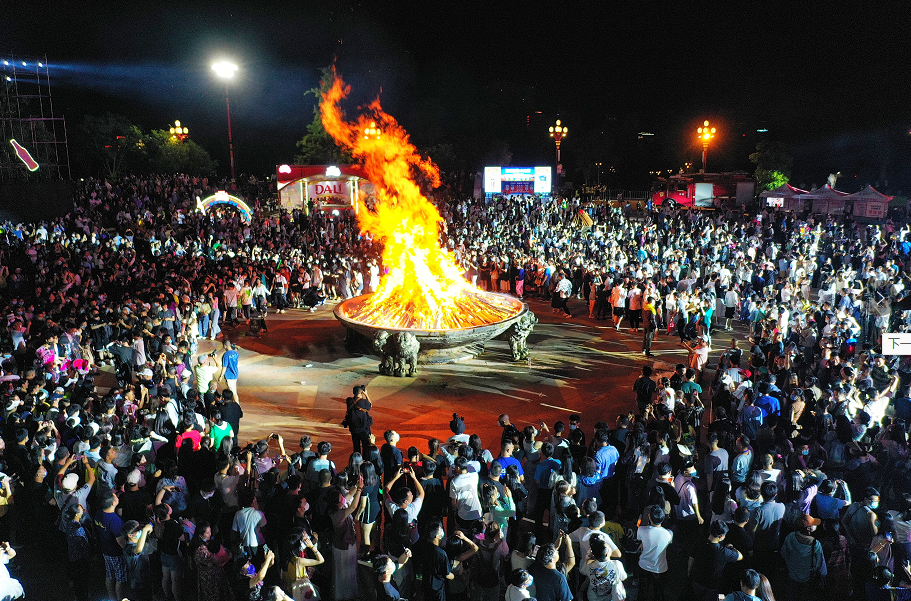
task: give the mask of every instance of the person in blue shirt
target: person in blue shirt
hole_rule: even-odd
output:
[[[502,441],[500,456],[493,460],[502,466],[504,474],[509,465],[516,465],[520,481],[524,481],[524,471],[522,465],[513,455],[515,447],[514,442],[510,439]]]
[[[762,416],[763,420],[770,415],[775,415],[780,416],[781,409],[780,402],[778,399],[768,394],[769,390],[769,384],[766,382],[761,382],[758,387],[759,396],[754,403],[755,406],[761,410],[763,414]]]
[[[103,498],[101,502],[101,509],[96,513],[95,522],[102,554],[104,558],[106,582],[109,599],[123,599],[128,579],[127,567],[122,548],[116,539],[121,536],[123,525],[121,518],[115,513],[118,502],[118,497],[112,494]]]
[[[222,360],[222,366],[224,370],[223,376],[229,389],[233,392],[234,398],[239,400],[237,388],[237,382],[239,375],[239,367],[238,365],[239,355],[235,348],[234,344],[230,340],[225,340],[223,345],[224,349]]]
[[[550,510],[553,491],[551,480],[553,472],[559,472],[562,464],[559,460],[553,458],[555,450],[554,445],[546,441],[540,448],[541,459],[534,474],[538,489],[532,517],[535,523],[535,530],[537,538],[543,538],[544,532],[543,520],[545,511]]]

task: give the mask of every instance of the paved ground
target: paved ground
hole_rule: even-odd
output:
[[[414,444],[423,449],[430,437],[447,438],[453,411],[465,416],[468,432],[477,432],[488,447],[498,439],[497,415],[506,412],[520,428],[543,418],[549,424],[579,412],[587,431],[599,420],[613,423],[617,415],[636,408],[631,386],[647,362],[662,373],[686,358],[686,350],[677,345],[678,339],[660,335],[652,348],[657,357],[647,361],[641,351],[641,334],[614,331],[609,322],[589,319],[581,301],[571,301],[570,307],[578,316],[571,319],[552,313],[549,305],[533,299],[528,303],[541,321],[528,339],[531,361],[513,363],[506,341],[491,341],[481,356],[459,364],[422,366],[415,378],[396,378],[378,374],[376,356],[351,356],[343,346],[344,328],[333,316],[331,304],[312,312],[292,309],[283,315],[269,315],[269,331],[257,338],[246,336],[246,325],[225,333],[239,345],[240,359],[239,395],[245,414],[241,424],[240,441],[246,443],[279,431],[290,443],[306,432],[316,441],[327,440],[333,444],[335,462],[343,462],[353,447],[345,429],[339,425],[344,416],[345,400],[354,385],[365,384],[373,404],[374,432],[382,444],[382,432],[393,428],[402,435],[401,449]],[[713,346],[720,351],[730,343],[730,333],[717,332]],[[215,343],[201,342],[200,353],[214,347]]]

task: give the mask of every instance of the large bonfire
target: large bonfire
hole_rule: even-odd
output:
[[[376,202],[371,210],[359,199],[358,216],[362,232],[368,233],[383,246],[382,257],[385,272],[375,293],[346,311],[347,318],[379,327],[436,330],[468,328],[503,321],[516,313],[516,301],[497,295],[487,294],[464,279],[453,254],[440,245],[440,228],[443,220],[435,206],[422,194],[415,180],[416,172],[422,173],[436,187],[441,183],[438,168],[429,160],[423,159],[410,141],[407,133],[394,118],[383,112],[378,98],[354,121],[347,121],[338,104],[351,90],[336,74],[330,88],[323,94],[320,106],[323,126],[332,138],[362,164],[376,191]]]

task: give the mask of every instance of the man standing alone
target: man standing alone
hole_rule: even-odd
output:
[[[364,385],[358,385],[353,388],[353,396],[347,399],[347,410],[345,419],[343,423],[348,428],[352,438],[353,446],[353,451],[365,456],[370,445],[371,428],[373,420],[369,413],[372,405],[369,399]]]
[[[235,398],[238,399],[237,382],[239,375],[238,366],[239,356],[232,341],[226,340],[223,342],[224,352],[222,358],[222,365],[224,369],[223,376],[226,382],[227,386],[232,392]]]

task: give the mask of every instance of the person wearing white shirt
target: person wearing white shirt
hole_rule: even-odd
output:
[[[406,511],[409,523],[413,525],[410,543],[414,544],[418,541],[419,535],[417,528],[417,519],[422,507],[425,494],[423,487],[412,469],[399,467],[397,473],[386,485],[385,506],[391,519],[397,509],[402,509]],[[409,475],[417,492],[417,496],[414,495],[409,487],[405,486],[394,487],[395,482],[406,473]]]
[[[732,287],[727,290],[724,297],[725,315],[725,331],[731,331],[732,329],[731,323],[736,313],[736,308],[739,303],[740,299],[739,295],[736,289]]]
[[[640,598],[656,598],[656,591],[663,591],[665,583],[665,576],[668,569],[667,550],[673,539],[673,533],[662,526],[666,517],[664,509],[656,505],[651,507],[647,524],[637,527],[637,539],[643,544],[638,564],[642,570],[643,578],[640,584]]]
[[[601,530],[605,522],[604,514],[600,511],[596,511],[589,515],[589,519],[590,527],[582,526],[570,533],[570,540],[579,547],[578,557],[583,558],[588,558],[592,537],[601,538],[608,549],[608,557],[621,558],[621,551],[613,542],[609,536]]]
[[[462,530],[469,531],[479,531],[478,524],[482,516],[482,508],[478,494],[478,487],[479,477],[478,473],[468,471],[467,466],[468,460],[464,457],[458,457],[454,463],[459,473],[450,482],[450,494],[456,514],[457,523]]]

